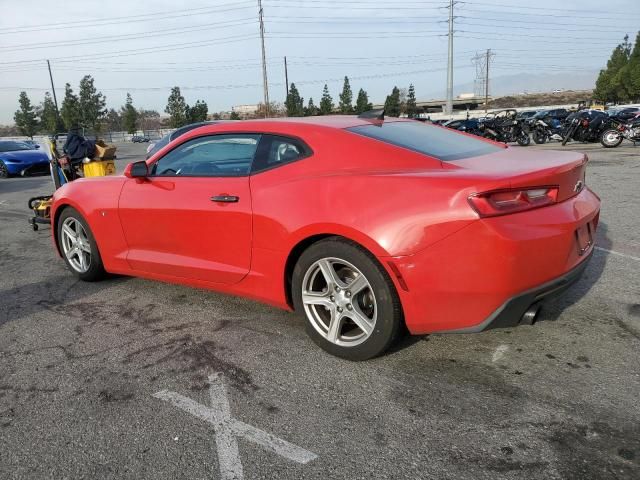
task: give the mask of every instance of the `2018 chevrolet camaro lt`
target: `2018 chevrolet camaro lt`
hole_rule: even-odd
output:
[[[539,305],[578,279],[591,256],[601,201],[585,184],[586,156],[576,153],[513,148],[447,129],[411,120],[337,116],[224,123],[196,128],[168,143],[147,160],[129,164],[121,176],[78,179],[56,190],[52,210],[54,244],[72,272],[85,281],[97,280],[107,272],[185,284],[245,296],[300,313],[311,339],[330,353],[353,360],[364,360],[384,352],[405,327],[412,335],[439,332],[478,332],[486,329],[532,323]]]

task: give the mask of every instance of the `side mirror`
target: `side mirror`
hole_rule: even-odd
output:
[[[40,149],[40,145],[39,144],[35,144],[35,149]]]
[[[145,161],[137,161],[139,162],[134,162],[127,165],[124,172],[124,175],[129,178],[146,178],[149,174],[148,167]]]

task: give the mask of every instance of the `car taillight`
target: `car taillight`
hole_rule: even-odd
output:
[[[585,127],[585,128],[589,126],[589,121],[587,119],[583,119],[582,122],[581,121],[583,127]]]
[[[499,190],[474,194],[468,197],[469,203],[480,217],[488,217],[509,214],[529,210],[556,203],[558,194],[558,186],[544,186],[535,188],[521,189]]]

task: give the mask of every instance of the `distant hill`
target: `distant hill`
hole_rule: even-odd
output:
[[[490,94],[494,97],[513,95],[518,95],[526,92],[531,93],[550,92],[557,89],[566,90],[590,90],[594,88],[599,70],[582,70],[569,73],[535,73],[527,72],[490,78]],[[454,95],[474,92],[474,82],[461,83],[454,86]],[[418,96],[422,99],[431,98],[444,98],[444,89]]]
[[[489,102],[489,108],[506,108],[529,107],[556,105],[561,105],[576,104],[581,101],[590,99],[593,91],[589,90],[569,90],[558,93],[535,93],[523,95],[510,95],[494,97],[494,100]]]

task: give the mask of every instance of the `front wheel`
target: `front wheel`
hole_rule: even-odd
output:
[[[536,144],[543,144],[547,142],[547,136],[545,132],[541,130],[536,129],[532,134],[533,140]]]
[[[600,139],[600,143],[606,148],[613,148],[618,147],[622,143],[623,139],[622,135],[618,131],[614,129],[607,129],[601,134]]]
[[[60,216],[57,226],[58,245],[65,261],[68,267],[76,276],[85,281],[95,281],[105,277],[105,272],[95,239],[86,221],[77,210],[71,207],[66,207]]]
[[[355,361],[366,360],[381,354],[392,344],[398,335],[403,319],[399,298],[392,282],[386,272],[372,255],[355,244],[337,237],[333,237],[315,243],[302,254],[294,269],[292,279],[292,294],[295,310],[303,316],[307,333],[316,344],[332,355]]]
[[[517,143],[521,146],[527,146],[529,145],[531,140],[530,136],[527,133],[523,132],[516,138]]]

